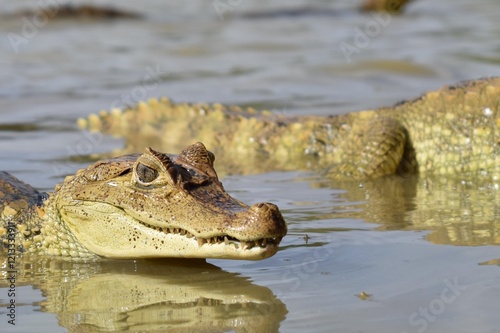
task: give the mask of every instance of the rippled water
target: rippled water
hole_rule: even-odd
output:
[[[42,24],[31,32],[21,17],[0,20],[0,131],[0,170],[6,170],[42,190],[50,190],[63,176],[89,164],[87,158],[74,158],[85,147],[85,154],[105,153],[122,147],[121,139],[107,137],[97,144],[81,146],[90,139],[75,126],[76,119],[103,109],[135,103],[140,99],[167,95],[176,101],[202,101],[255,106],[283,114],[335,114],[387,105],[460,80],[499,74],[500,9],[496,0],[470,0],[414,1],[403,16],[384,18],[356,12],[351,1],[237,1],[220,19],[213,2],[149,1],[139,3],[131,1],[107,1],[122,8],[143,14],[145,19],[98,22],[67,20]],[[209,260],[207,265],[200,262],[113,261],[84,265],[45,260],[24,263],[18,277],[16,326],[9,325],[5,306],[0,307],[1,332],[188,331],[309,332],[499,332],[498,299],[500,295],[499,196],[497,188],[417,180],[409,185],[396,183],[357,186],[327,183],[318,175],[301,172],[276,172],[271,174],[227,177],[223,182],[231,194],[246,202],[269,201],[279,204],[290,227],[280,252],[268,260],[256,262]],[[27,7],[37,10],[39,1],[0,1],[3,15]],[[264,15],[279,8],[320,7],[324,12],[310,11],[298,16]],[[383,21],[364,43],[357,39],[355,27],[362,30]],[[347,59],[339,46],[354,45],[358,50]],[[0,288],[0,304],[9,303],[8,287]],[[9,41],[9,32],[25,38],[17,47]]]

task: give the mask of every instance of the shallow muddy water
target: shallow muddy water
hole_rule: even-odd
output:
[[[121,8],[142,14],[145,18],[108,21],[64,20],[33,26],[33,15],[0,20],[0,64],[0,167],[41,190],[50,191],[63,177],[90,163],[88,156],[122,149],[123,140],[79,131],[76,118],[152,97],[166,96],[178,101],[250,105],[280,114],[336,114],[387,105],[457,81],[500,74],[500,8],[495,0],[414,1],[403,16],[387,17],[357,13],[352,1],[234,1],[225,13],[217,12],[213,2],[106,1]],[[269,174],[224,177],[223,183],[230,193],[248,204],[266,200],[279,205],[290,228],[280,250],[273,258],[256,262],[215,260],[199,261],[104,261],[97,263],[72,263],[44,258],[20,259],[16,279],[16,325],[9,324],[9,293],[7,265],[2,261],[0,289],[0,327],[2,332],[228,332],[500,332],[499,302],[500,292],[500,197],[498,184],[458,184],[442,179],[411,179],[359,184],[332,183],[311,172],[274,172]],[[39,9],[39,1],[0,1],[3,15],[22,8]],[[265,14],[284,8],[308,7],[322,8],[293,16]],[[356,33],[372,27],[369,38],[363,44]],[[355,46],[358,52],[345,56],[340,45]]]

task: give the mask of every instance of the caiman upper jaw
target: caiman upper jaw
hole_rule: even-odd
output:
[[[243,228],[239,228],[237,232],[240,239],[255,239],[259,233],[262,237],[258,238],[267,238],[282,237],[286,235],[287,227],[285,222],[277,206],[271,203],[263,202],[261,203],[257,203],[253,205],[246,211],[241,212],[236,215],[244,214],[248,220],[248,224]]]
[[[199,248],[203,247],[204,251],[208,251],[211,246],[219,245],[228,247],[232,253],[241,253],[241,259],[251,259],[268,257],[276,253],[280,242],[287,232],[287,228],[286,223],[277,206],[271,203],[257,203],[245,209],[234,215],[232,226],[227,226],[224,232],[218,232],[206,230],[200,233],[189,231],[179,227],[169,228],[156,227],[145,223],[140,222],[149,228],[154,229],[164,234],[190,239],[197,244]],[[261,252],[261,254],[250,254],[250,248],[255,252]]]
[[[265,249],[268,254],[271,255],[275,253],[282,238],[286,235],[287,231],[286,223],[281,214],[277,206],[271,203],[258,203],[253,205],[252,205],[246,213],[250,215],[249,221],[257,226],[261,231],[263,237],[257,239],[253,238],[254,239],[240,240],[243,246],[243,250],[248,250],[256,246]],[[248,229],[253,229],[250,225]]]
[[[247,209],[237,213],[235,219],[237,222],[234,227],[228,227],[228,236],[231,238],[224,237],[225,244],[230,245],[236,241],[240,244],[232,244],[235,246],[241,246],[241,250],[246,251],[255,247],[261,249],[265,254],[265,256],[270,256],[277,252],[278,246],[282,238],[286,235],[287,231],[286,223],[281,214],[277,206],[271,203],[257,203]]]

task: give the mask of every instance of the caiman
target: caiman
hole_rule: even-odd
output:
[[[148,258],[157,257],[263,259],[274,255],[282,238],[287,232],[286,224],[278,208],[272,203],[259,203],[249,206],[231,197],[224,189],[213,166],[214,156],[201,142],[186,147],[179,155],[161,153],[149,148],[142,154],[133,154],[99,161],[69,176],[50,193],[41,193],[6,172],[0,172],[0,237],[9,256],[20,252],[78,258]]]
[[[333,116],[283,116],[266,111],[258,112],[251,108],[229,107],[218,104],[175,104],[166,98],[149,100],[127,110],[112,109],[79,121],[80,127],[95,131],[101,131],[126,138],[127,151],[137,151],[136,142],[166,149],[177,149],[186,142],[192,140],[203,141],[218,157],[217,170],[229,173],[252,173],[278,170],[316,169],[325,172],[326,176],[335,180],[368,180],[390,175],[433,175],[469,179],[486,179],[498,181],[500,174],[500,79],[495,77],[464,82],[427,93],[417,98],[401,102],[394,106]]]

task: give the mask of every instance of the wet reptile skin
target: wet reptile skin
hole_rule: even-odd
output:
[[[340,180],[353,180],[372,179],[387,175],[429,174],[472,179],[477,178],[498,179],[500,174],[500,78],[489,78],[464,82],[427,93],[418,98],[401,102],[394,106],[327,117],[311,116],[288,117],[272,114],[268,111],[258,112],[250,108],[228,107],[218,104],[175,104],[166,98],[141,102],[134,108],[122,111],[116,109],[79,120],[79,126],[95,131],[101,131],[126,138],[126,151],[141,150],[144,143],[165,150],[178,149],[187,142],[202,141],[218,156],[217,163],[218,172],[242,174],[281,170],[314,169],[326,173],[328,178]]]
[[[222,186],[213,167],[214,155],[199,142],[184,149],[180,155],[164,154],[148,148],[144,154],[133,154],[96,162],[87,168],[80,170],[73,176],[69,176],[49,194],[40,193],[5,172],[0,172],[0,238],[9,255],[19,252],[79,258],[134,258],[171,257],[198,258],[263,259],[274,255],[282,238],[287,232],[286,224],[277,207],[270,203],[259,203],[249,206],[229,196]]]

